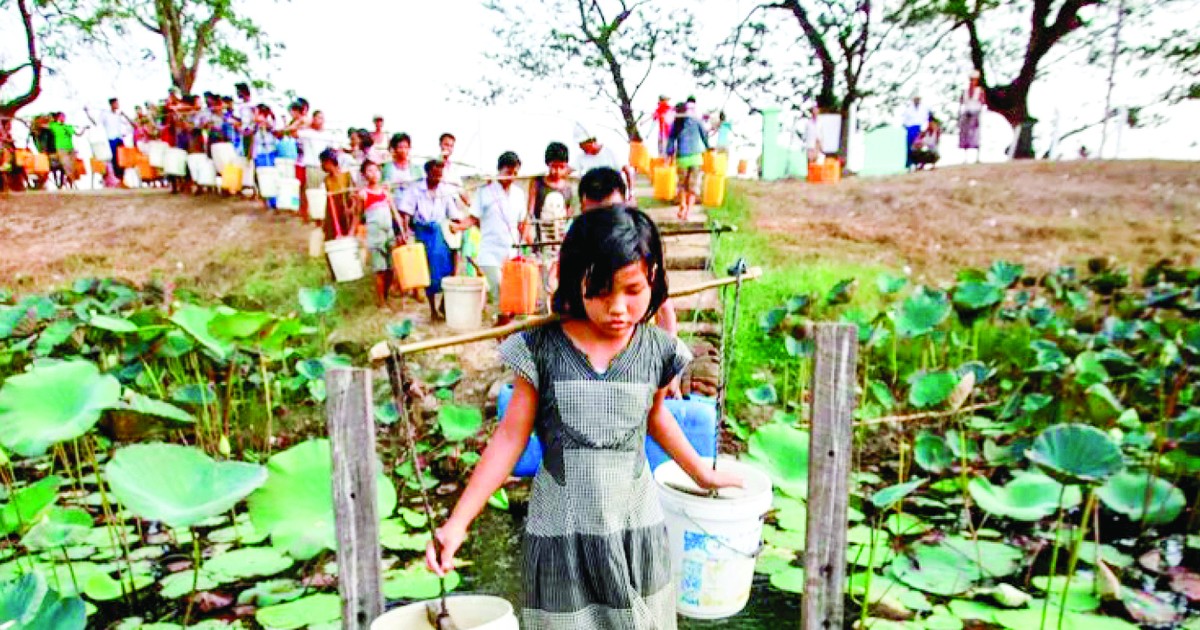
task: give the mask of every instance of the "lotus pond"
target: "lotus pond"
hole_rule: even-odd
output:
[[[849,549],[848,623],[873,628],[1200,628],[1200,402],[1196,377],[1200,360],[1200,271],[1158,265],[1139,278],[1104,260],[1030,277],[1018,264],[998,263],[985,270],[965,270],[947,287],[909,287],[905,278],[883,277],[872,290],[886,298],[874,307],[857,298],[858,283],[848,278],[821,294],[789,296],[738,339],[762,349],[760,364],[732,366],[751,385],[725,422],[729,445],[770,472],[777,490],[750,606],[735,619],[683,626],[759,628],[797,621],[803,578],[811,321],[837,319],[857,323],[860,331],[859,395]],[[323,437],[324,369],[364,361],[361,349],[326,344],[335,292],[330,288],[301,291],[295,313],[282,315],[208,304],[159,286],[135,287],[111,280],[82,280],[56,294],[0,298],[0,433],[3,503],[0,509],[0,620],[31,628],[340,627],[328,442]],[[440,365],[411,368],[413,413],[425,475],[419,478],[399,447],[399,415],[383,378],[377,383],[384,593],[393,602],[436,596],[438,583],[421,566],[427,519],[418,507],[422,487],[450,501],[487,437],[483,406],[459,399],[463,372]],[[462,554],[465,564],[449,581],[455,587],[517,597],[524,486],[499,491]],[[390,331],[401,339],[411,333],[411,324],[399,321]]]

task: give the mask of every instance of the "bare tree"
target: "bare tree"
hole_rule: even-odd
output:
[[[34,25],[34,17],[29,0],[12,0],[8,2],[0,0],[0,9],[7,10],[9,4],[15,4],[21,19],[25,40],[26,53],[22,62],[8,68],[0,68],[0,90],[4,89],[7,84],[25,70],[29,70],[30,77],[29,84],[23,92],[8,98],[0,98],[0,117],[10,117],[23,107],[34,101],[40,95],[43,64],[37,46],[38,40]]]
[[[654,69],[672,65],[677,62],[683,44],[693,32],[690,14],[667,13],[650,0],[544,0],[519,3],[491,0],[485,5],[498,17],[498,26],[493,30],[502,43],[501,51],[488,56],[503,68],[532,83],[559,82],[600,93],[616,107],[622,119],[627,137],[632,141],[641,141],[638,125],[643,115],[635,109],[635,101]],[[498,95],[493,86],[490,91],[493,100]]]

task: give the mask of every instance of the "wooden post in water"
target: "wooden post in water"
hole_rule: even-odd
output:
[[[381,584],[382,566],[379,535],[379,519],[377,511],[375,426],[373,416],[371,371],[366,369],[332,368],[326,372],[326,414],[332,454],[332,479],[338,547],[336,556],[339,572],[339,592],[342,602],[343,628],[347,630],[368,630],[369,626],[383,611]]]
[[[843,628],[846,561],[847,512],[851,469],[853,411],[855,406],[857,331],[856,325],[839,323],[815,325],[815,361],[813,375],[812,416],[809,459],[807,538],[805,553],[805,590],[802,604],[801,625],[802,630],[839,630]]]

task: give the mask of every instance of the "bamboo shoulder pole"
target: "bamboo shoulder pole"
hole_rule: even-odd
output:
[[[498,327],[467,333],[404,344],[395,344],[390,341],[382,341],[373,346],[368,354],[373,363],[381,361],[392,355],[408,355],[432,350],[505,337],[520,331],[553,323],[559,321],[559,316],[551,314],[535,316]],[[683,297],[733,284],[738,280],[736,276],[724,277],[684,287],[672,288],[668,294],[673,298]],[[762,268],[753,267],[740,277],[745,281],[752,281],[762,276]]]

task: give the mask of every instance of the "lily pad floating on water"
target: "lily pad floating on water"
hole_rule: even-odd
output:
[[[206,571],[200,570],[198,578],[193,570],[186,570],[165,576],[160,581],[161,589],[160,593],[163,598],[170,599],[177,599],[191,593],[195,582],[197,592],[216,588],[221,584],[218,580]]]
[[[130,586],[130,578],[123,574],[118,580],[103,572],[97,572],[90,575],[82,585],[83,593],[91,600],[98,602],[113,601],[121,598],[129,592]],[[155,583],[154,578],[147,574],[134,573],[132,577],[132,586],[134,591],[140,590]]]
[[[1096,587],[1093,575],[1085,572],[1074,574],[1068,586],[1067,576],[1061,575],[1051,576],[1034,576],[1030,582],[1038,589],[1044,592],[1047,600],[1058,606],[1062,600],[1064,588],[1066,592],[1065,608],[1070,611],[1083,612],[1090,612],[1100,608],[1101,602],[1095,593]]]
[[[0,585],[0,627],[64,630],[83,630],[86,624],[86,609],[83,601],[77,597],[62,597],[47,585],[45,578],[38,572],[24,574],[12,581]]]
[[[25,457],[41,456],[55,443],[76,438],[88,432],[98,421],[103,411],[117,406],[121,392],[120,382],[113,376],[101,373],[92,362],[79,360],[38,366],[27,372],[9,377],[0,388],[0,442],[4,447]]]
[[[427,569],[423,559],[404,568],[385,572],[383,576],[383,595],[389,599],[408,599],[419,600],[436,598],[440,593],[439,577]],[[457,572],[452,571],[445,576],[445,587],[448,592],[458,587],[461,579]]]
[[[315,594],[294,601],[260,608],[255,613],[255,620],[268,630],[291,630],[317,624],[335,621],[341,618],[341,598],[335,594]]]
[[[260,607],[270,606],[295,600],[304,595],[306,588],[297,580],[283,578],[263,581],[258,583],[253,587],[242,591],[238,596],[237,601],[238,605],[254,605]]]
[[[62,479],[57,476],[51,475],[40,480],[15,492],[10,499],[0,510],[0,536],[26,529],[33,525],[43,512],[56,502],[58,487],[62,484]]]
[[[196,448],[171,444],[156,443],[133,445],[119,449],[105,468],[106,476],[114,496],[129,510],[143,519],[161,521],[174,528],[185,528],[227,511],[266,481],[267,473],[263,467],[255,464],[231,461],[218,462]]]
[[[1027,458],[1060,483],[1075,484],[1099,483],[1121,470],[1124,464],[1119,447],[1103,432],[1091,426],[1079,424],[1056,424],[1042,431],[1026,454]]]
[[[1144,471],[1135,472],[1123,471],[1108,479],[1106,483],[1097,490],[1097,495],[1106,507],[1122,514],[1135,521],[1143,521],[1150,524],[1165,524],[1174,521],[1183,510],[1186,504],[1184,493],[1172,483],[1159,477],[1151,477],[1149,473]]]
[[[271,457],[267,465],[268,476],[265,484],[249,496],[249,511],[253,524],[258,530],[269,532],[274,546],[284,550],[293,558],[306,561],[324,549],[336,549],[337,544],[332,493],[332,466],[329,440],[315,439],[303,442]],[[380,474],[377,478],[377,505],[381,520],[390,515],[396,507],[396,491],[387,476]]]
[[[774,423],[762,426],[751,435],[748,445],[748,459],[757,464],[770,476],[775,488],[789,496],[802,499],[807,496],[808,484],[809,433],[784,424]]]
[[[93,527],[93,519],[87,511],[79,508],[64,508],[52,507],[37,519],[21,541],[24,546],[32,550],[41,550],[65,547],[86,541]]]
[[[228,578],[228,582],[249,578],[270,576],[281,572],[291,567],[294,561],[278,550],[270,547],[246,547],[219,554],[204,563],[203,570],[220,577]]]
[[[890,570],[892,576],[910,587],[932,594],[948,596],[958,595],[971,589],[977,581],[989,578],[1004,577],[1018,570],[1023,554],[1019,549],[990,541],[972,541],[957,537],[950,537],[938,544],[919,543],[913,546],[910,554],[898,556],[891,565]]]
[[[1048,476],[1037,473],[1028,473],[1017,477],[1003,486],[994,485],[984,477],[973,478],[968,484],[968,490],[972,498],[979,507],[988,513],[1017,520],[1030,522],[1040,520],[1054,514],[1059,508],[1068,509],[1078,506],[1082,499],[1082,493],[1076,485],[1064,486]],[[1059,503],[1060,493],[1063,499],[1061,507]]]

